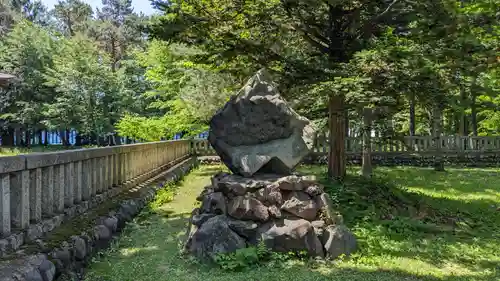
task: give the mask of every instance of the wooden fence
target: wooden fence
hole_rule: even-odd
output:
[[[174,163],[183,160],[191,155],[191,142],[187,140],[178,140],[152,143],[127,145],[90,149],[85,149],[48,153],[31,154],[7,157],[0,157],[0,237],[7,237],[12,234],[21,232],[43,221],[65,213],[69,209],[90,202],[106,192],[118,189],[118,193],[125,188],[156,175]]]
[[[29,232],[33,226],[37,226],[74,208],[108,198],[107,194],[125,190],[138,182],[151,178],[171,165],[189,157],[193,154],[202,155],[216,155],[207,140],[180,140],[151,143],[124,145],[120,146],[23,155],[7,157],[0,157],[0,238]],[[455,154],[490,152],[500,153],[500,137],[441,137],[441,152]],[[373,137],[372,149],[374,154],[388,155],[392,153],[406,154],[421,153],[435,153],[432,137],[406,137],[400,140],[381,140]],[[359,155],[362,147],[360,138],[346,138],[346,154]],[[318,136],[313,152],[324,156],[328,151],[327,137]]]
[[[408,136],[401,139],[392,139],[372,138],[371,150],[375,154],[435,154],[436,152],[432,136]],[[500,137],[480,137],[458,136],[444,136],[440,138],[440,152],[447,154],[462,154],[488,152],[500,152]],[[346,154],[362,154],[362,137],[348,137],[346,140]],[[195,151],[200,155],[216,155],[215,151],[211,147],[207,140],[196,140],[193,144]],[[312,152],[319,154],[327,154],[329,150],[328,138],[324,135],[318,135]]]

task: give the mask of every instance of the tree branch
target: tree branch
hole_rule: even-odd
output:
[[[378,19],[382,17],[388,13],[390,12],[394,5],[398,3],[401,0],[392,0],[394,1],[390,3],[392,4],[389,4],[387,8],[380,14],[375,17],[375,19]]]

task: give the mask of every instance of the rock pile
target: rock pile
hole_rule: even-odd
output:
[[[198,199],[201,203],[201,207],[194,210],[191,219],[191,229],[185,248],[190,253],[202,260],[210,261],[214,259],[217,254],[222,253],[234,252],[238,249],[257,244],[262,240],[267,247],[277,252],[306,251],[310,256],[335,258],[343,254],[349,255],[356,248],[356,240],[352,233],[342,223],[341,216],[334,211],[330,198],[324,191],[322,186],[311,177],[294,175],[284,176],[268,174],[246,178],[236,175],[220,173],[212,177],[212,184],[204,188]]]
[[[219,173],[212,178],[212,184],[204,189],[198,198],[202,206],[194,210],[190,222],[185,250],[203,260],[213,260],[217,254],[231,252],[263,241],[269,249],[280,252],[307,252],[310,256],[335,258],[342,254],[349,254],[355,249],[356,243],[355,237],[342,223],[340,218],[333,210],[331,201],[321,186],[312,178],[292,174],[293,170],[310,151],[314,141],[314,129],[309,120],[297,114],[279,94],[267,71],[259,70],[225,106],[214,115],[210,123],[209,141],[220,157],[233,174]]]

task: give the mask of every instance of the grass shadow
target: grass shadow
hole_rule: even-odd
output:
[[[434,172],[430,169],[420,168],[380,168],[375,171],[375,178],[366,181],[355,175],[356,169],[352,169],[348,177],[342,185],[334,184],[327,180],[324,169],[306,166],[301,168],[302,172],[317,175],[333,198],[339,211],[344,217],[346,224],[354,230],[360,241],[360,256],[369,256],[379,265],[383,265],[382,256],[404,259],[411,259],[427,263],[449,272],[489,272],[494,273],[499,271],[500,256],[497,252],[500,247],[500,214],[494,206],[499,203],[500,190],[495,170],[450,169],[445,173]]]
[[[476,280],[481,281],[498,280],[499,257],[496,250],[500,248],[498,236],[499,216],[485,209],[482,200],[462,201],[454,198],[440,197],[433,193],[418,192],[405,185],[404,172],[400,173],[401,178],[393,177],[400,184],[387,184],[387,178],[377,178],[371,181],[362,181],[352,175],[342,186],[330,184],[324,176],[325,167],[299,167],[302,173],[317,175],[333,198],[347,225],[355,232],[359,242],[359,251],[350,258],[333,264],[313,265],[301,262],[293,262],[277,267],[262,266],[238,272],[228,272],[217,268],[199,264],[179,253],[179,247],[185,236],[188,218],[195,202],[195,198],[204,186],[210,182],[210,176],[223,169],[222,165],[199,168],[186,177],[174,201],[158,208],[145,210],[132,224],[128,225],[115,245],[93,264],[85,280],[119,281],[198,280],[228,281],[299,280],[360,280],[365,281],[378,280],[420,280],[429,281]],[[467,223],[467,219],[472,220],[478,224]]]

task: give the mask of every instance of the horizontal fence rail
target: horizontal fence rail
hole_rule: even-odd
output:
[[[156,171],[168,164],[187,157],[191,154],[191,142],[187,140],[178,140],[152,143],[136,144],[89,149],[84,149],[47,153],[41,153],[4,157],[0,157],[0,237],[6,237],[17,230],[25,230],[31,224],[38,223],[44,218],[50,218],[63,213],[65,208],[69,208],[84,201],[88,201],[109,189],[116,187],[127,187],[130,183],[134,183],[144,175],[148,176],[152,171]]]
[[[409,136],[399,139],[395,139],[379,138],[375,137],[371,138],[371,151],[375,154],[390,154],[395,153],[404,154],[419,153],[424,154],[428,153],[430,154],[437,153],[434,144],[434,140],[432,136]],[[444,136],[439,138],[440,144],[439,151],[446,154],[453,153],[463,154],[485,152],[500,152],[500,137],[480,137],[458,136]],[[207,140],[193,140],[193,149],[199,155],[205,156],[216,155],[215,150],[212,148]],[[362,154],[362,137],[348,137],[345,144],[346,150],[346,154]],[[329,145],[328,138],[324,135],[318,135],[315,142],[312,152],[319,154],[327,154],[329,150]]]

